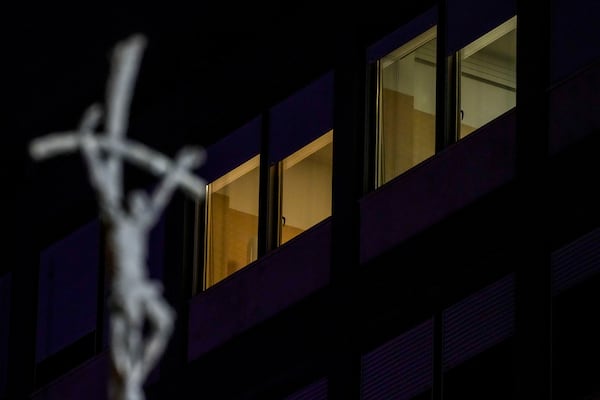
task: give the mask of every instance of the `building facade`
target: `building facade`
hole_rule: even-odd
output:
[[[586,0],[552,2],[448,0],[407,7],[395,29],[374,39],[360,30],[337,38],[334,61],[326,72],[206,147],[208,158],[197,174],[208,182],[203,202],[176,197],[150,237],[149,268],[153,277],[164,281],[166,298],[177,310],[176,328],[166,353],[146,384],[147,398],[258,399],[600,399],[600,344],[595,311],[600,302],[600,198],[595,187],[600,170],[596,149],[600,141],[600,29],[600,7]],[[100,222],[94,219],[30,254],[36,272],[6,272],[0,278],[0,341],[0,398],[105,399],[108,372],[105,251]],[[24,294],[29,293],[30,322],[20,321]]]

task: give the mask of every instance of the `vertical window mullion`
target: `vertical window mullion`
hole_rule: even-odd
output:
[[[269,251],[279,246],[281,242],[282,216],[281,202],[282,192],[282,162],[280,161],[269,167],[269,199],[271,202],[269,209],[268,222],[268,228],[267,237],[269,241]]]
[[[191,283],[192,297],[203,290],[205,281],[204,277],[207,263],[205,259],[207,247],[205,243],[207,230],[206,223],[208,216],[206,203],[207,201],[207,189],[205,184],[205,197],[199,200],[193,200],[194,206],[194,218],[192,239],[193,241],[191,275],[192,282]]]
[[[459,139],[461,115],[460,102],[460,58],[457,53],[453,53],[449,58],[448,83],[448,113],[447,117],[448,121],[448,128],[446,146],[456,143]]]
[[[462,60],[462,54],[458,52],[453,54],[454,60],[453,67],[454,65],[453,82],[453,99],[454,103],[453,107],[454,113],[454,132],[453,137],[455,142],[459,140],[461,136],[461,126],[464,114],[462,107],[462,97],[461,82]]]
[[[279,195],[280,180],[278,163],[272,163],[269,156],[270,142],[270,116],[268,111],[264,111],[262,120],[261,151],[259,197],[258,248],[258,257],[261,257],[278,246],[278,223],[280,202]]]
[[[364,152],[363,156],[365,168],[364,172],[362,189],[364,194],[369,192],[380,186],[379,179],[380,174],[379,149],[378,150],[379,142],[377,138],[377,133],[380,125],[379,118],[381,76],[380,67],[380,61],[376,60],[367,66],[367,100],[366,119],[365,124],[366,130]]]
[[[460,116],[457,127],[457,139],[463,138],[514,107],[516,103],[516,17],[513,17],[472,41],[455,53],[457,69],[458,112]]]
[[[436,106],[436,153],[441,151],[451,144],[457,142],[458,112],[458,71],[457,58],[456,54],[448,54],[448,41],[446,3],[444,0],[440,7],[441,11],[439,15],[438,28],[437,64],[436,79],[437,83],[436,88],[436,97],[437,101]]]
[[[200,205],[204,211],[204,236],[202,242],[204,245],[203,261],[204,265],[201,284],[203,289],[207,289],[207,284],[210,280],[209,277],[210,253],[209,249],[211,245],[210,243],[211,239],[211,229],[212,219],[210,218],[209,211],[211,206],[210,203],[210,197],[208,188],[207,184],[205,199],[204,203]]]
[[[382,89],[383,83],[383,69],[381,60],[377,60],[375,65],[376,75],[373,86],[374,87],[373,91],[375,96],[374,124],[373,124],[375,131],[375,152],[376,156],[375,173],[375,187],[379,187],[385,183],[384,174],[384,161],[383,140],[381,132],[383,131],[383,100],[382,98],[383,94]]]
[[[205,195],[203,200],[196,202],[196,214],[197,228],[194,230],[198,233],[195,238],[196,248],[194,255],[196,273],[194,277],[194,281],[195,293],[202,291],[205,287],[208,262],[208,252],[206,251],[209,247],[206,241],[209,240],[209,216],[208,212],[209,208],[208,201],[209,203],[208,189],[205,185]]]

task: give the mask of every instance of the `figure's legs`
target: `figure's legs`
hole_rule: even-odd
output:
[[[142,325],[143,315],[139,303],[135,301],[124,305],[111,301],[112,308],[111,313],[111,349],[112,363],[109,398],[113,400],[141,400],[145,398],[142,388],[145,376],[143,372],[143,344]]]
[[[144,381],[162,354],[167,344],[172,331],[174,312],[161,296],[162,288],[159,283],[154,283],[144,280],[131,285],[127,288],[120,286],[120,293],[113,293],[111,300],[112,311],[111,320],[111,353],[113,365],[111,380],[111,400],[144,400],[144,394],[142,389]],[[148,332],[145,337],[143,330],[145,320],[149,323]]]
[[[144,364],[148,369],[143,373],[148,374],[163,353],[165,349],[173,329],[173,322],[175,317],[175,313],[163,298],[161,294],[162,288],[157,284],[150,284],[146,293],[144,304],[144,313],[150,325],[150,331],[147,338],[145,339],[142,353]]]

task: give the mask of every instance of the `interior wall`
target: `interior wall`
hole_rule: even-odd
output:
[[[320,150],[284,171],[282,193],[282,215],[285,219],[285,225],[295,229],[305,230],[331,215],[332,177],[332,144],[328,144]]]
[[[430,114],[435,114],[436,104],[435,96],[436,92],[435,49],[435,42],[430,42],[415,51],[385,67],[382,77],[382,83],[384,88],[393,90],[414,98],[413,106],[417,110]]]
[[[384,89],[383,117],[383,159],[384,181],[387,181],[407,170],[423,160],[432,156],[435,151],[435,115],[414,109],[414,98],[394,90]]]
[[[206,286],[210,286],[239,270],[256,259],[256,254],[258,227],[258,216],[253,214],[240,211],[230,207],[230,197],[215,192],[211,197],[211,215],[209,259],[209,264],[207,269]]]
[[[463,75],[461,79],[461,108],[464,112],[463,123],[468,126],[478,128],[516,106],[516,95],[515,91],[478,80]]]
[[[229,197],[229,207],[242,212],[255,215],[258,213],[259,183],[259,168],[254,168],[219,191],[220,194],[225,195]]]

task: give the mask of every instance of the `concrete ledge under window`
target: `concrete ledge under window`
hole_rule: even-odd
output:
[[[225,279],[192,299],[190,304],[188,360],[193,360],[224,343],[236,335],[270,317],[328,284],[330,275],[331,221],[328,219],[308,230],[266,256]]]
[[[361,239],[360,260],[364,263],[390,249],[404,240],[418,233],[480,197],[510,181],[515,174],[516,118],[513,109],[446,149],[401,175],[363,198],[360,203]]]

